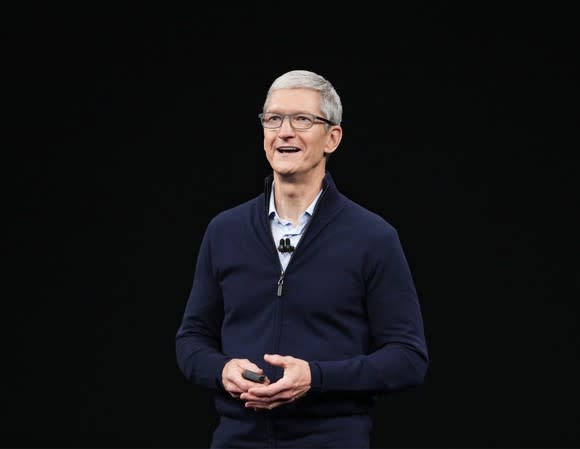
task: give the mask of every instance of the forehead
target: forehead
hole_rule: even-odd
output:
[[[284,112],[307,112],[320,113],[320,94],[316,91],[308,89],[279,89],[272,92],[268,101],[267,108],[268,111]]]

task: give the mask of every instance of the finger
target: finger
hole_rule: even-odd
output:
[[[265,404],[261,402],[246,402],[245,405],[246,408],[252,408],[255,410],[271,410],[281,405],[286,404],[290,401],[277,401],[267,404]]]
[[[286,367],[286,365],[288,361],[288,357],[283,356],[276,354],[264,354],[264,360],[268,363],[272,365],[282,367]]]
[[[240,398],[245,401],[254,401],[268,403],[275,401],[280,399],[281,395],[269,396],[260,396],[252,395],[251,393],[245,392],[247,393],[241,393]]]
[[[242,366],[241,365],[242,370],[247,369],[262,374],[264,373],[262,368],[253,363],[249,361]]]
[[[242,389],[238,384],[233,382],[229,382],[228,384],[223,387],[231,394],[235,394],[239,395],[245,391],[247,391],[247,389]]]
[[[253,385],[248,391],[249,394],[259,397],[272,397],[279,394],[283,394],[285,392],[291,391],[291,386],[286,382],[282,380],[266,385],[257,386]]]
[[[255,395],[250,392],[244,393],[239,398],[246,401],[255,401],[267,403],[270,403],[282,400],[282,401],[286,401],[298,396],[300,393],[292,390],[284,390],[275,395],[267,396],[261,396]]]
[[[245,401],[244,404],[246,408],[260,408],[265,409],[269,407],[270,403],[268,403],[261,401]]]

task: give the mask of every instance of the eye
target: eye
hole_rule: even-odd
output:
[[[282,118],[282,116],[278,114],[269,114],[265,116],[264,121],[267,123],[272,124],[276,124],[281,122]]]
[[[303,125],[307,125],[313,122],[312,116],[311,118],[310,116],[303,114],[298,114],[294,116],[294,121],[299,124]]]

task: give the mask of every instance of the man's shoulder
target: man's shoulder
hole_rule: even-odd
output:
[[[389,254],[392,249],[400,247],[400,240],[398,231],[395,226],[382,215],[371,208],[354,201],[347,198],[345,210],[348,223],[348,232],[352,239],[356,240],[361,248],[367,250],[369,254],[382,255]]]
[[[354,225],[359,227],[367,232],[392,233],[396,233],[395,226],[382,215],[374,210],[355,201],[347,197],[344,197],[346,206],[345,209],[350,218],[353,222]]]
[[[217,213],[210,221],[210,226],[223,225],[237,222],[246,219],[256,212],[261,207],[263,207],[264,199],[264,194],[260,194],[246,201],[225,209]]]

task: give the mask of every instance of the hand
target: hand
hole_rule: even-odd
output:
[[[246,402],[244,407],[258,409],[267,409],[269,410],[284,404],[290,403],[305,395],[311,387],[311,374],[308,362],[291,356],[272,355],[266,354],[263,359],[271,365],[282,367],[284,371],[282,378],[275,382],[261,385],[252,384],[246,392],[241,393],[240,398]]]
[[[247,392],[252,387],[257,384],[242,377],[242,372],[247,369],[263,374],[263,370],[247,359],[230,359],[225,365],[222,371],[222,383],[226,391],[234,398],[239,398],[241,394]],[[263,385],[266,385],[270,383],[269,379],[267,377]]]

